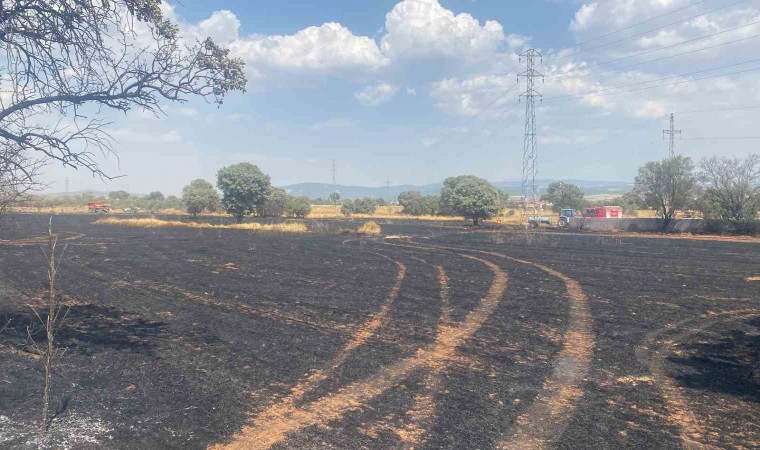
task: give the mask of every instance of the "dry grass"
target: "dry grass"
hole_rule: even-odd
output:
[[[390,206],[382,206],[378,207],[374,214],[354,214],[350,217],[358,219],[408,219],[432,221],[463,221],[463,217],[425,215],[417,216],[406,215],[400,214],[403,208],[398,205],[392,205]],[[345,217],[341,213],[341,207],[338,205],[312,205],[312,212],[306,217],[310,219],[320,219],[341,218]]]
[[[125,218],[108,217],[96,220],[95,224],[149,228],[178,227],[204,229],[230,229],[260,231],[273,231],[293,233],[303,233],[308,232],[306,225],[299,222],[292,222],[277,224],[269,224],[249,223],[239,224],[217,225],[206,223],[186,222],[171,220],[161,220],[153,218]]]
[[[373,221],[370,221],[365,223],[357,229],[358,234],[371,235],[377,235],[381,234],[382,230],[379,224]]]

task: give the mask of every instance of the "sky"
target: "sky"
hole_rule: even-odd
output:
[[[676,151],[697,160],[714,154],[741,157],[758,150],[760,130],[760,54],[760,0],[535,0],[528,2],[497,0],[258,0],[182,0],[163,4],[164,15],[179,23],[184,36],[190,40],[209,36],[246,62],[247,92],[230,94],[219,109],[194,98],[183,104],[164,104],[166,115],[158,117],[136,109],[125,114],[102,113],[110,120],[117,156],[97,158],[107,173],[119,177],[107,182],[84,172],[48,165],[44,177],[52,192],[64,192],[66,177],[72,192],[81,190],[179,193],[192,179],[203,178],[213,182],[218,168],[239,162],[255,163],[279,186],[303,182],[331,182],[332,159],[337,161],[337,183],[346,185],[423,184],[439,182],[449,176],[473,174],[496,182],[521,178],[525,105],[517,96],[525,90],[525,82],[515,83],[526,64],[517,55],[531,47],[544,55],[536,68],[546,77],[535,86],[543,96],[537,107],[539,178],[632,181],[640,164],[667,156],[667,143],[661,138],[670,113],[676,113],[676,128],[684,131]]]

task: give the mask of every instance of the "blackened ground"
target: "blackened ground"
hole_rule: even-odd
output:
[[[70,311],[57,339],[64,352],[55,372],[56,429],[70,428],[65,437],[77,448],[204,448],[212,444],[240,442],[246,427],[291,396],[291,389],[319,369],[327,376],[309,387],[294,404],[305,411],[350,386],[367,386],[356,405],[332,405],[340,414],[306,421],[274,444],[283,448],[494,448],[522,427],[520,417],[531,414],[531,406],[547,394],[545,383],[556,370],[571,322],[565,282],[536,266],[502,258],[499,254],[547,266],[578,282],[588,299],[594,348],[588,373],[580,383],[582,396],[572,401],[566,416],[545,423],[560,430],[548,444],[563,448],[680,448],[699,444],[753,448],[760,440],[760,356],[759,351],[760,281],[747,281],[760,275],[760,244],[618,237],[588,234],[518,233],[410,221],[382,222],[383,234],[401,239],[367,238],[335,233],[340,228],[356,228],[357,221],[309,221],[314,232],[304,235],[217,230],[123,228],[94,225],[92,216],[55,216],[52,224],[68,247],[60,271],[60,287]],[[44,345],[44,336],[30,307],[39,306],[46,279],[43,256],[35,240],[46,232],[47,216],[4,215],[0,225],[0,447],[33,447],[24,431],[38,421],[43,371],[30,339]],[[447,308],[452,326],[462,323],[488,293],[496,277],[492,268],[472,256],[494,264],[508,275],[508,285],[495,308],[452,357],[433,367],[413,366],[389,387],[373,379],[395,363],[414,360],[420,349],[429,348],[447,328],[441,326]],[[378,324],[356,349],[345,350],[374,318]],[[401,264],[406,269],[397,296],[389,301]],[[441,269],[446,276],[447,304],[441,299]],[[72,426],[78,422],[103,424],[99,427]]]

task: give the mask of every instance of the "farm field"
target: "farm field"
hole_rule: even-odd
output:
[[[54,437],[63,447],[133,449],[378,448],[482,449],[499,448],[757,448],[760,435],[760,243],[608,236],[578,233],[523,233],[464,227],[461,222],[387,221],[380,237],[335,233],[360,221],[305,222],[312,232],[300,234],[225,229],[137,228],[96,225],[94,216],[55,216],[53,227],[68,246],[59,274],[60,289],[70,309],[58,340],[67,349],[54,372]],[[46,288],[45,260],[39,248],[47,228],[47,215],[8,214],[0,218],[0,448],[36,448],[43,367],[30,345],[29,333],[39,341],[32,309]]]

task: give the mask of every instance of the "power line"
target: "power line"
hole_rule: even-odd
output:
[[[760,58],[752,60],[728,65],[719,66],[707,69],[681,74],[656,79],[633,83],[615,87],[606,88],[599,90],[588,92],[588,94],[595,94],[601,92],[639,85],[652,83],[697,74],[721,69],[731,67],[752,63],[760,61]],[[570,94],[572,95],[566,95],[553,98],[555,99],[560,99],[574,97],[586,94]]]
[[[760,106],[748,106],[746,107],[725,108],[723,109],[707,109],[697,110],[685,111],[677,112],[677,114],[684,115],[682,114],[704,113],[735,111],[743,110],[760,109]]]
[[[688,138],[684,138],[684,140],[747,140],[760,139],[760,136],[728,136],[724,137],[702,137]]]
[[[753,36],[726,42],[685,52],[675,54],[636,63],[611,69],[579,75],[571,76],[567,76],[559,79],[551,80],[548,83],[550,84],[572,79],[582,78],[599,75],[604,73],[617,72],[633,67],[660,61],[712,49],[752,39],[760,38],[760,34]],[[562,75],[562,73],[548,76],[550,78]]]
[[[577,52],[560,56],[553,59],[549,62],[552,62],[592,51],[622,42],[637,37],[675,25],[722,10],[747,1],[748,0],[742,0],[696,15],[695,15],[685,19],[670,23],[666,25],[651,29],[614,41],[601,45],[587,49],[581,50]]]
[[[666,46],[660,47],[621,57],[593,64],[587,67],[591,68],[609,64],[655,52],[672,48],[712,37],[755,25],[760,24],[760,20],[746,24],[699,37],[690,39]],[[561,74],[556,74],[551,77],[563,75]]]
[[[547,104],[570,101],[577,99],[592,98],[602,96],[608,96],[634,92],[662,87],[666,87],[705,80],[719,77],[740,74],[760,70],[760,66],[755,68],[715,75],[689,80],[684,80],[677,82],[663,84],[641,88],[603,94],[590,93],[589,95],[581,94],[575,97],[547,102]],[[621,86],[613,89],[618,89],[626,86]],[[633,83],[637,85],[642,83]],[[667,78],[673,78],[672,76]]]
[[[576,46],[581,46],[587,43],[601,39],[635,27],[647,23],[649,23],[658,19],[699,5],[711,0],[702,0],[666,13],[653,17],[648,19],[614,31],[577,43]]]

